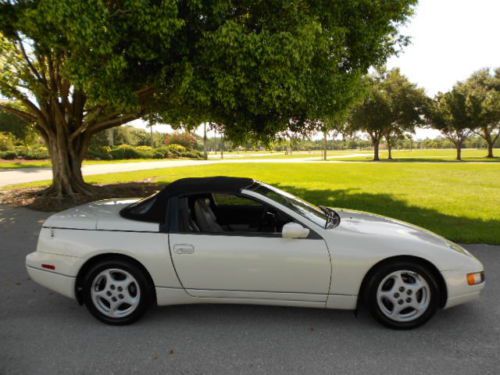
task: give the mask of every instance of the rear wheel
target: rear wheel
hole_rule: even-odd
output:
[[[399,261],[383,265],[374,272],[368,282],[365,297],[365,301],[373,317],[385,326],[397,329],[409,329],[418,327],[428,321],[435,313],[439,304],[439,288],[435,277],[431,271],[422,264],[404,261]]]
[[[153,294],[151,286],[141,269],[132,263],[118,259],[103,261],[97,264],[88,271],[85,277],[83,291],[83,300],[89,311],[98,319],[108,324],[119,325],[129,324],[134,322],[140,318],[151,304]]]

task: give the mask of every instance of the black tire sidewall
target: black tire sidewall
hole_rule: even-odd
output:
[[[146,311],[151,304],[152,300],[152,286],[141,269],[131,262],[116,259],[118,260],[106,260],[98,263],[89,269],[84,278],[83,287],[83,301],[90,313],[99,320],[105,323],[113,325],[125,325],[130,324],[138,320]],[[92,282],[99,273],[111,268],[121,269],[130,273],[138,282],[141,294],[139,305],[137,307],[131,314],[125,317],[117,318],[112,318],[105,315],[96,308],[91,297],[91,290]]]
[[[384,326],[395,329],[412,329],[420,326],[427,322],[435,313],[439,307],[440,293],[438,284],[435,277],[428,267],[422,264],[406,261],[397,261],[383,265],[376,270],[370,278],[365,293],[365,303],[373,317]],[[407,270],[416,272],[426,280],[430,289],[430,301],[427,309],[424,314],[412,321],[402,322],[395,321],[386,316],[380,309],[377,302],[377,293],[378,287],[382,280],[389,274],[399,270]]]

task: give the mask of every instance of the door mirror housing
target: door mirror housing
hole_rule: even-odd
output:
[[[310,232],[310,230],[297,223],[293,222],[288,222],[290,223],[285,224],[282,229],[282,237],[285,238],[292,239],[296,239],[307,238]]]

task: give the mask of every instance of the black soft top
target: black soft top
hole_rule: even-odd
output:
[[[166,186],[158,195],[167,197],[177,196],[181,194],[188,194],[210,192],[238,192],[247,187],[251,186],[255,181],[250,178],[227,177],[221,176],[215,177],[191,178],[185,178],[177,180]]]
[[[163,223],[165,216],[165,211],[168,199],[177,196],[186,194],[227,192],[228,193],[237,193],[244,189],[253,185],[256,181],[250,178],[229,177],[219,176],[217,177],[189,178],[180,179],[171,183],[157,193],[149,197],[134,203],[124,208],[120,212],[120,216],[130,219],[151,222]]]

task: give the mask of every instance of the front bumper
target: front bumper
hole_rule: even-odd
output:
[[[27,255],[26,260],[26,265],[27,271],[31,279],[39,284],[65,296],[70,298],[75,299],[75,291],[76,273],[72,270],[76,269],[76,264],[80,260],[77,258],[39,252],[34,252]],[[42,268],[42,264],[50,264],[55,266],[55,270],[50,270]]]
[[[467,282],[467,272],[463,270],[454,270],[452,271],[442,271],[442,273],[446,283],[448,296],[446,304],[444,308],[447,308],[478,299],[483,288],[484,290],[485,282],[475,285],[469,285]],[[477,270],[478,272],[482,270]]]

